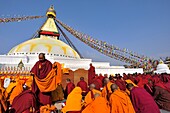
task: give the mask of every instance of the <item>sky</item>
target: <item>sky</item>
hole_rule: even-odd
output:
[[[134,51],[140,54],[157,59],[161,57],[164,58],[170,55],[170,0],[35,0],[26,0],[28,1],[20,0],[0,0],[0,18],[9,18],[19,16],[30,16],[45,15],[46,11],[53,4],[57,14],[57,18],[63,22],[77,30],[89,35],[96,39],[105,41],[117,46],[120,48],[126,48],[130,50]],[[5,23],[0,23],[0,54],[6,54],[13,47],[31,38],[32,36],[39,28],[44,22],[45,18],[40,19],[19,22]],[[73,43],[84,57],[92,59],[95,61],[109,62],[113,65],[124,65],[125,63],[115,60],[104,55],[89,47],[71,35],[67,31],[66,33],[69,37]]]

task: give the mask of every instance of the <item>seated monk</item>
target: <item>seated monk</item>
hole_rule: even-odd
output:
[[[160,111],[153,98],[144,88],[136,87],[132,86],[134,85],[130,83],[126,85],[128,86],[127,87],[130,92],[130,96],[132,101],[132,103],[136,112],[137,113],[160,113]]]
[[[0,113],[2,113],[6,112],[7,108],[7,104],[6,99],[4,93],[3,89],[4,90],[3,88],[0,88]]]
[[[96,87],[95,89],[100,90],[101,87],[102,89],[103,84],[101,80],[100,80],[98,76],[94,76],[96,77],[92,80],[93,85],[94,83]]]
[[[111,113],[135,113],[135,111],[129,97],[125,92],[120,90],[116,84],[112,84],[111,87],[112,92],[113,92],[110,97]],[[143,111],[142,113],[144,113]]]
[[[81,96],[82,91],[80,87],[75,87],[72,91],[68,96],[66,102],[66,106],[64,106],[64,107],[61,111],[64,113],[81,113],[82,105],[82,94]]]
[[[165,110],[170,111],[170,92],[169,91],[165,89],[160,86],[158,86],[158,85],[154,87],[154,91],[153,95],[154,99],[159,107],[160,109],[164,109]]]
[[[115,80],[115,84],[117,84],[119,86],[120,90],[126,91],[126,84],[122,77],[120,76],[118,76],[116,82]]]
[[[62,84],[58,84],[58,87],[56,88],[57,89],[51,92],[52,102],[54,102],[64,100],[64,94]]]
[[[19,81],[18,79],[17,84],[12,91],[9,97],[10,104],[12,104],[14,98],[20,94],[21,93],[23,93],[21,92],[25,89],[23,89],[24,81],[20,80]]]
[[[77,86],[81,88],[82,90],[82,95],[85,96],[87,94],[88,90],[87,82],[85,80],[84,82],[84,77],[80,77],[80,80],[77,84]]]
[[[65,100],[67,97],[75,87],[74,82],[73,84],[69,78],[67,78],[66,80],[67,86],[66,84],[66,89],[65,89],[64,94]]]
[[[107,101],[104,97],[100,97],[102,96],[98,93],[97,92],[94,96],[94,101],[89,104],[82,112],[83,113],[110,113],[110,109],[109,105]]]
[[[102,92],[102,97],[103,97],[107,100],[109,101],[110,96],[112,92],[111,89],[111,85],[114,84],[110,82],[109,78],[105,78],[104,80],[104,84],[106,84],[103,89]]]
[[[90,84],[89,89],[90,87],[90,90],[86,96],[85,97],[85,101],[84,99],[85,103],[85,107],[86,106],[91,103],[94,99],[94,95],[97,93],[101,95],[101,92],[100,91],[95,89],[95,84]]]
[[[33,113],[38,110],[37,103],[34,93],[30,90],[26,90],[24,91],[17,96],[15,98],[12,103],[12,104],[11,108],[10,113],[29,113],[33,112]]]
[[[129,79],[128,79],[124,81],[127,83],[125,84],[132,83],[135,87],[139,87]],[[126,92],[129,96],[130,95],[130,91],[126,88]]]

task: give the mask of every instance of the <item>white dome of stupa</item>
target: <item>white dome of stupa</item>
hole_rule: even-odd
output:
[[[62,57],[73,58],[80,58],[79,54],[73,49],[70,46],[63,42],[59,40],[51,38],[47,36],[40,36],[42,37],[38,38],[31,39],[20,44],[14,47],[9,51],[8,55],[36,55],[40,53],[50,54],[50,55]]]

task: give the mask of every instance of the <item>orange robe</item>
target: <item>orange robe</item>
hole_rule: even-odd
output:
[[[20,80],[19,81],[16,86],[13,90],[10,96],[9,101],[10,99],[10,104],[12,104],[14,98],[20,94],[21,92],[22,94],[24,81]]]
[[[4,93],[5,93],[3,88],[0,86],[0,113],[4,113],[7,109],[7,104],[6,99]]]
[[[93,89],[93,90],[88,92],[88,93],[85,97],[85,106],[86,106],[91,103],[94,99],[94,95],[97,93],[101,95],[101,92],[95,89]]]
[[[82,99],[82,94],[81,96],[82,91],[80,87],[75,87],[72,91],[68,96],[66,102],[66,106],[64,106],[64,109],[63,107],[62,111],[64,113],[71,111],[81,111],[82,105],[81,106],[82,102],[81,103]]]
[[[61,84],[61,64],[60,64],[57,62],[55,62],[52,67],[52,69],[45,78],[42,79],[41,77],[41,79],[36,76],[34,76],[35,80],[36,83],[38,87],[41,92],[47,92],[54,91],[57,87],[60,82]]]
[[[135,111],[132,104],[130,99],[129,97],[125,92],[118,89],[118,90],[115,91],[111,94],[110,99],[111,113],[135,113]]]
[[[47,105],[45,106],[40,107],[40,113],[50,113],[55,110],[56,110],[56,107],[54,106]]]
[[[109,101],[110,96],[112,92],[111,89],[111,85],[114,84],[110,82],[108,83],[107,83],[106,87],[105,85],[102,91],[102,97],[103,97]]]
[[[104,97],[99,97],[101,96],[98,97],[90,104],[81,112],[84,113],[110,113],[110,109],[109,105],[107,101]]]

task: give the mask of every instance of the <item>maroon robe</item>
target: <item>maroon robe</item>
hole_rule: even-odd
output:
[[[88,71],[88,85],[90,85],[95,77],[95,67],[91,65]]]
[[[84,95],[88,92],[88,88],[87,84],[84,80],[80,80],[77,84],[77,86],[81,88],[82,90],[82,94]]]
[[[148,80],[146,79],[142,79],[138,82],[137,86],[144,88],[144,85],[148,83]]]
[[[99,74],[99,78],[102,82],[104,80],[104,76],[101,75],[103,74]]]
[[[115,81],[115,85],[116,83],[120,89],[121,90],[125,91],[126,89],[126,85],[125,81],[121,80],[122,79],[118,79]]]
[[[144,85],[145,90],[151,95],[153,95],[153,85],[148,83]]]
[[[128,79],[128,76],[124,73],[123,75],[123,79],[126,80]]]
[[[154,98],[160,109],[164,109],[165,110],[170,111],[170,93],[166,90],[158,86],[155,86],[154,89]]]
[[[14,110],[12,113],[23,113],[21,112],[27,113],[28,112],[29,113],[30,109],[30,107],[33,107],[37,112],[38,109],[36,99],[34,93],[30,90],[26,90],[24,91],[16,97],[14,98],[11,109]]]
[[[41,61],[36,62],[36,63],[31,70],[31,73],[34,73],[34,76],[36,76],[41,79],[45,78],[51,70],[52,68],[52,63],[49,61],[45,59],[43,62]],[[53,103],[51,101],[51,93],[49,92],[45,92],[47,93],[40,92],[39,88],[38,87],[35,82],[35,80],[33,80],[32,89],[33,92],[37,95],[40,102],[40,104],[45,105]]]
[[[95,89],[100,90],[100,89],[103,85],[102,81],[100,80],[98,76],[95,76],[97,77],[93,79],[92,83],[95,84]]]
[[[158,77],[154,77],[152,80],[154,84],[154,86],[158,86],[166,90],[170,93],[170,87],[169,89],[170,86],[168,86],[169,84],[168,82],[167,84],[162,82]]]
[[[75,85],[71,82],[67,83],[67,85],[65,91],[65,98],[67,98],[67,97],[75,87]]]
[[[136,113],[160,113],[160,111],[152,96],[148,93],[146,92],[144,88],[135,87],[131,90],[130,95],[134,109],[135,109]]]

